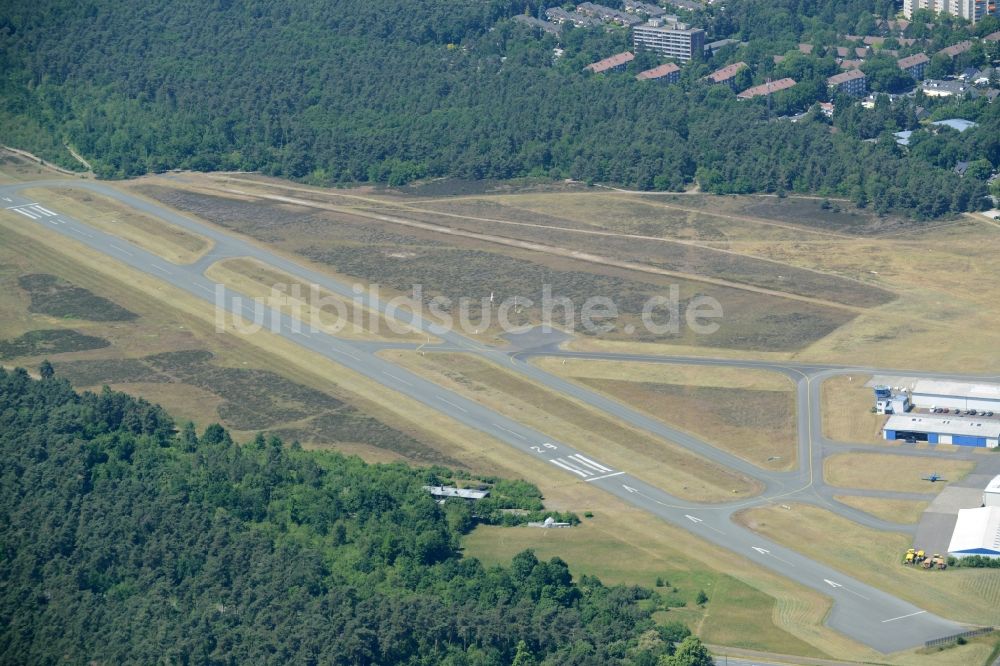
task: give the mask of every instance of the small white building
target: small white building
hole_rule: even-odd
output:
[[[982,502],[985,507],[1000,507],[1000,475],[996,475],[991,481],[984,490]]]
[[[1000,557],[1000,507],[991,507],[986,507],[960,510],[956,524],[948,550],[949,554],[959,558],[971,555],[979,555],[989,557]]]

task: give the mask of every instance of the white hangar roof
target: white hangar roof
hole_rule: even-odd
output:
[[[988,399],[1000,401],[1000,384],[995,384],[949,381],[919,380],[913,386],[912,393],[970,398]]]
[[[1000,556],[1000,507],[984,507],[959,510],[958,517],[949,547],[947,552],[957,555],[969,555],[976,554],[992,556]]]
[[[973,417],[968,418],[942,417],[923,414],[919,415],[910,413],[890,415],[883,429],[897,431],[930,432],[954,435],[962,435],[993,438],[1000,437],[1000,421],[995,419],[989,420],[984,420]]]

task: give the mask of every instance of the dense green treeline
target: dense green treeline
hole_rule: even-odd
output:
[[[263,437],[241,448],[217,425],[199,435],[188,425],[179,430],[161,408],[116,392],[78,395],[43,363],[41,380],[32,380],[22,369],[0,374],[0,664],[49,663],[557,664],[706,664],[673,657],[674,643],[689,634],[683,626],[656,627],[649,614],[659,606],[658,595],[647,589],[605,586],[586,575],[575,583],[562,560],[539,561],[529,550],[515,557],[509,568],[488,568],[457,553],[457,538],[470,524],[463,518],[464,504],[436,504],[420,487],[440,480],[440,470],[416,470],[400,464],[372,466],[352,457],[303,451]],[[509,497],[537,501],[537,490],[525,483],[497,481],[495,488]],[[684,654],[700,652],[693,639],[681,644]]]
[[[697,79],[726,58],[688,68],[679,87],[637,82],[630,75],[590,76],[581,67],[629,45],[626,30],[565,30],[562,58],[554,58],[555,38],[538,35],[503,18],[525,11],[537,13],[537,4],[513,1],[364,3],[170,2],[163,0],[137,4],[55,2],[43,5],[15,0],[0,21],[0,138],[66,164],[64,140],[81,152],[102,177],[124,177],[174,168],[256,170],[320,184],[367,181],[399,185],[420,177],[498,178],[536,176],[618,183],[640,189],[681,189],[696,181],[711,192],[806,192],[845,196],[916,216],[933,216],[982,206],[985,185],[880,146],[862,146],[854,135],[837,135],[819,116],[794,124],[772,118],[805,110],[825,92],[825,81],[833,60],[793,59],[780,66],[807,80],[775,97],[770,112],[763,101],[740,102],[724,87],[709,88]],[[803,31],[819,33],[823,21],[842,22],[844,7],[831,1],[768,3],[766,12],[756,0],[734,0],[729,14],[703,17],[716,36],[734,35],[755,40],[749,48],[764,60],[793,46]],[[879,2],[855,0],[858,12],[881,12]],[[780,69],[757,71],[758,77],[781,73]],[[936,192],[950,193],[946,207]],[[644,55],[636,65],[656,62]]]

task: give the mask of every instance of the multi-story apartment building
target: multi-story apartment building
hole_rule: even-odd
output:
[[[945,13],[977,23],[988,13],[989,0],[904,0],[903,5],[904,16],[908,19],[912,18],[913,12],[919,9],[927,9],[936,13]]]
[[[704,52],[705,34],[702,29],[690,28],[683,23],[675,22],[665,23],[659,19],[652,19],[644,25],[637,25],[633,27],[633,44],[635,49],[646,49],[667,57],[671,57],[681,61],[689,61],[696,58],[701,58]]]

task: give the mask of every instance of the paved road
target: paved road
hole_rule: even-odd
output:
[[[753,500],[720,505],[702,505],[682,500],[648,484],[628,470],[615,469],[590,453],[568,446],[550,434],[537,431],[376,356],[378,350],[406,345],[348,341],[313,329],[277,311],[251,307],[251,299],[205,278],[204,271],[213,263],[226,257],[253,257],[351,300],[357,297],[351,286],[227,233],[99,183],[84,181],[52,181],[0,186],[0,204],[23,220],[27,231],[37,224],[66,236],[226,310],[256,321],[313,353],[318,353],[513,447],[550,463],[554,473],[572,475],[656,516],[831,597],[835,603],[826,621],[832,628],[885,653],[921,645],[923,641],[962,631],[961,625],[935,615],[760,536],[734,523],[731,515],[745,507],[786,498],[821,504],[857,521],[881,528],[899,528],[832,501],[822,493],[821,469],[824,443],[819,412],[819,385],[826,377],[845,372],[866,373],[877,369],[757,361],[571,352],[551,348],[513,354],[490,347],[402,312],[396,317],[442,340],[440,348],[469,352],[504,364],[522,375],[681,445],[705,457],[761,481],[766,491]],[[632,409],[524,362],[524,358],[544,354],[589,359],[631,360],[757,368],[785,373],[796,382],[799,467],[791,472],[769,472]],[[216,244],[206,256],[192,265],[175,265],[119,238],[100,231],[19,193],[23,188],[42,186],[87,188],[208,238]],[[384,313],[387,305],[364,294],[361,299],[366,307]]]

